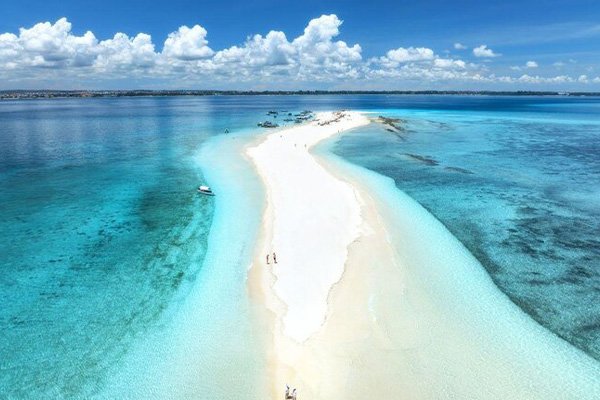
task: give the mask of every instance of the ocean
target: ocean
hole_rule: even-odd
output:
[[[252,326],[254,307],[247,299],[245,278],[260,218],[263,195],[258,179],[238,152],[242,145],[260,136],[256,123],[269,119],[281,123],[285,114],[305,110],[355,109],[400,120],[392,133],[387,125],[375,124],[346,133],[331,148],[339,157],[393,179],[396,187],[426,208],[479,260],[496,285],[519,307],[541,325],[595,359],[600,361],[600,156],[600,99],[557,97],[418,96],[357,95],[353,96],[234,96],[28,100],[0,102],[0,234],[0,299],[0,393],[9,398],[160,397],[168,392],[175,397],[236,398],[252,390],[264,367],[259,330]],[[217,193],[216,197],[199,196],[195,190],[200,183],[209,183]],[[281,112],[276,120],[266,115],[270,109]],[[199,339],[190,344],[190,331]],[[137,375],[155,369],[146,377]]]

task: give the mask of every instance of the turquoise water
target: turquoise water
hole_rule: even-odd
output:
[[[226,128],[233,132],[255,126],[278,98],[184,98],[108,99],[1,102],[0,107],[0,182],[4,190],[0,194],[1,267],[0,296],[3,305],[0,311],[0,393],[14,397],[76,397],[96,393],[103,388],[110,372],[138,340],[163,321],[166,310],[183,301],[203,276],[203,266],[216,199],[198,195],[194,189],[205,180],[198,151],[206,141],[223,134]]]
[[[245,275],[260,214],[261,188],[237,152],[241,144],[257,136],[256,123],[267,119],[267,110],[303,110],[358,109],[405,119],[402,133],[391,133],[376,124],[345,135],[334,148],[342,157],[393,178],[396,185],[433,213],[481,261],[497,285],[522,309],[555,334],[600,359],[600,245],[597,238],[600,209],[600,99],[391,96],[280,96],[216,97],[200,98],[125,98],[13,101],[0,103],[0,233],[0,299],[0,397],[18,398],[63,397],[160,397],[160,390],[183,397],[236,398],[250,389],[262,367],[261,342],[249,320],[254,311],[245,294]],[[197,195],[194,188],[205,180],[223,195],[212,198]],[[172,326],[171,321],[184,321],[181,326]]]
[[[468,99],[461,110],[461,98],[432,109],[416,106],[377,110],[377,114],[404,119],[402,133],[391,133],[378,124],[345,136],[334,150],[351,161],[393,178],[397,186],[428,209],[469,249],[486,268],[496,284],[523,310],[544,326],[594,357],[600,359],[600,192],[600,102],[596,99],[586,101],[533,98],[495,99]]]
[[[112,371],[106,389],[97,397],[110,399],[122,397],[133,398],[174,398],[265,399],[266,391],[264,356],[266,338],[262,336],[267,331],[259,325],[258,313],[263,311],[250,302],[246,286],[247,272],[254,254],[255,242],[262,217],[261,212],[264,201],[260,180],[246,159],[242,157],[244,145],[257,138],[253,130],[240,130],[233,133],[213,137],[202,145],[196,159],[217,197],[214,208],[213,221],[208,238],[208,247],[201,271],[192,288],[166,312],[161,322],[147,332]]]

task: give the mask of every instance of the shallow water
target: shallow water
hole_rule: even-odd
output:
[[[346,387],[351,398],[367,398],[376,382],[388,378],[390,383],[379,388],[381,397],[416,399],[541,399],[596,399],[600,393],[600,363],[542,327],[516,306],[495,285],[481,264],[435,217],[397,187],[394,180],[331,156],[331,161],[340,174],[356,182],[373,200],[387,232],[386,237],[396,255],[382,269],[376,257],[360,267],[364,271],[360,280],[369,282],[370,294],[368,298],[369,318],[377,321],[374,337],[384,338],[383,343],[364,341],[352,342],[352,350],[347,350],[348,364],[354,366],[358,379],[350,379]],[[367,381],[370,373],[375,381]],[[362,378],[368,370],[366,383]],[[354,283],[360,293],[360,284]]]
[[[403,119],[401,132],[389,132],[380,124],[342,137],[335,151],[350,160],[393,178],[397,186],[419,202],[446,225],[484,265],[498,286],[518,305],[540,323],[594,357],[600,359],[600,244],[598,237],[600,225],[600,102],[596,100],[557,102],[553,99],[514,98],[511,105],[506,98],[495,104],[495,99],[482,99],[478,107],[470,105],[461,110],[451,106],[432,110],[403,108],[380,110],[384,115]]]

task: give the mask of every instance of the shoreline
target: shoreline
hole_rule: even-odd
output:
[[[286,384],[297,388],[300,396],[313,399],[356,398],[438,399],[443,398],[548,398],[554,396],[576,399],[600,391],[600,382],[593,380],[600,368],[573,347],[544,329],[523,313],[502,294],[472,255],[432,216],[396,188],[389,179],[332,157],[313,154],[310,148],[356,126],[333,126],[325,133],[314,123],[271,132],[258,146],[248,147],[246,153],[253,162],[266,188],[267,202],[254,261],[248,276],[251,298],[264,306],[271,337],[267,353],[268,377],[272,399],[280,397]],[[313,329],[300,332],[286,329],[286,318],[291,311],[285,294],[276,289],[283,272],[265,266],[264,255],[283,240],[298,244],[299,237],[276,227],[281,221],[281,202],[291,201],[280,193],[292,187],[300,175],[318,177],[301,168],[310,160],[342,187],[350,187],[354,196],[345,200],[358,206],[359,220],[342,221],[337,229],[354,229],[344,242],[342,267],[337,279],[330,279],[319,324],[309,321]],[[288,135],[310,135],[311,141],[299,159],[287,158],[282,162],[293,166],[291,176],[268,160],[272,151],[284,151],[273,138]],[[323,217],[339,208],[321,203],[306,207],[296,202],[296,208],[287,208],[287,213],[309,208]],[[558,376],[570,381],[549,385]],[[307,270],[295,270],[287,274],[298,277]],[[333,114],[319,113],[318,119],[322,120]],[[270,142],[266,152],[255,150]],[[353,117],[364,118],[360,113],[348,113]],[[428,239],[437,244],[433,248],[428,245]],[[478,305],[478,296],[486,300]],[[314,233],[330,232],[326,229]]]
[[[247,276],[261,222],[260,207],[263,203],[262,193],[253,189],[260,183],[247,159],[240,156],[248,143],[256,143],[255,130],[247,130],[213,138],[202,146],[194,156],[203,172],[203,182],[208,182],[216,193],[213,220],[208,238],[208,250],[192,286],[186,296],[171,305],[171,309],[155,327],[139,338],[111,374],[101,392],[96,397],[103,399],[125,398],[132,399],[239,398],[262,400],[267,398],[267,382],[262,371],[266,368],[264,361],[263,336],[268,330],[261,325],[262,309],[253,304],[248,295]],[[231,221],[239,223],[236,227]]]

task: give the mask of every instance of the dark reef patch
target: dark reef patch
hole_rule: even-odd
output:
[[[470,170],[458,167],[453,167],[449,166],[451,167],[445,167],[444,170],[452,172],[455,172],[463,174],[468,174],[470,175],[475,173],[471,171]]]
[[[429,166],[435,166],[439,165],[439,162],[431,157],[419,155],[417,154],[408,153],[404,153],[404,155],[411,159],[419,162]]]

